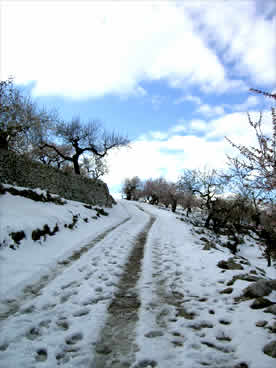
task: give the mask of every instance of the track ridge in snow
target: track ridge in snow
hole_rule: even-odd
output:
[[[139,308],[141,304],[135,288],[140,277],[141,267],[144,254],[144,248],[147,241],[148,234],[153,224],[156,219],[154,215],[149,215],[150,219],[142,231],[138,234],[133,248],[127,262],[123,273],[118,285],[118,289],[108,309],[109,315],[100,335],[100,338],[96,345],[96,352],[94,361],[90,368],[105,368],[110,367],[117,368],[130,367],[135,360],[135,353],[138,348],[135,342],[136,335],[135,331]]]
[[[48,284],[61,274],[64,270],[71,266],[75,262],[81,258],[81,257],[113,231],[117,229],[131,219],[131,215],[118,224],[115,225],[105,231],[101,233],[92,240],[87,244],[79,248],[78,250],[74,250],[70,256],[64,259],[59,261],[53,269],[48,273],[40,277],[40,279],[32,284],[25,286],[22,293],[18,297],[14,299],[8,299],[0,301],[0,305],[2,304],[3,311],[0,310],[0,321],[6,319],[17,312],[20,308],[23,302],[31,301],[40,295],[41,290],[45,288]]]

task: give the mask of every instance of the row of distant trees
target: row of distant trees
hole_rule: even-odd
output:
[[[228,157],[228,165],[227,170],[201,169],[184,169],[177,182],[169,182],[163,178],[142,180],[137,176],[125,179],[122,188],[122,193],[127,200],[144,200],[149,203],[169,207],[175,212],[178,205],[184,208],[188,217],[193,208],[201,208],[204,215],[205,227],[212,229],[217,234],[227,232],[235,240],[231,250],[235,253],[239,239],[237,234],[251,229],[261,237],[266,244],[268,262],[270,266],[272,250],[276,252],[276,211],[275,207],[276,191],[276,115],[275,110],[273,106],[271,110],[272,122],[272,133],[269,137],[264,135],[262,129],[262,116],[261,112],[257,122],[253,122],[250,115],[248,114],[249,127],[255,131],[257,142],[257,147],[248,147],[233,142],[227,138],[228,142],[238,151],[237,157]],[[276,100],[276,94],[270,94],[252,88],[253,92],[259,93]]]
[[[97,120],[91,120],[87,122],[81,122],[79,117],[74,118],[68,122],[62,120],[56,111],[51,111],[38,107],[30,96],[24,96],[21,92],[14,84],[12,79],[8,79],[0,82],[0,149],[13,151],[49,166],[55,167],[66,172],[73,172],[77,175],[85,175],[97,179],[109,171],[106,162],[107,154],[113,149],[129,145],[129,139],[115,132],[109,132],[105,130],[101,122]]]

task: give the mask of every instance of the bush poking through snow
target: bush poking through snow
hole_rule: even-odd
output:
[[[39,229],[33,230],[32,235],[32,240],[34,241],[41,240],[39,239],[43,236],[44,238],[44,242],[46,239],[46,235],[52,236],[55,235],[56,232],[59,231],[59,228],[57,224],[55,226],[53,230],[54,231],[51,231],[49,226],[46,223],[43,228],[44,229]]]
[[[91,205],[88,205],[87,204],[83,205],[85,208],[93,210],[91,209],[93,209]]]
[[[97,208],[97,207],[93,209],[97,211],[97,216],[103,215],[104,216],[108,216],[109,214],[102,208]]]
[[[75,226],[78,220],[78,215],[73,215],[72,219],[72,223],[68,224],[65,224],[64,227],[67,228],[72,229],[70,230],[74,229]]]
[[[20,241],[26,237],[25,232],[22,230],[23,231],[13,232],[9,234],[15,243],[18,245],[20,244]]]

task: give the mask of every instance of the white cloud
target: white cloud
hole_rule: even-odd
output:
[[[168,137],[168,134],[163,132],[158,131],[154,131],[149,133],[152,138],[158,140],[162,140]]]
[[[201,104],[201,100],[200,97],[191,95],[185,95],[187,96],[183,96],[179,98],[174,101],[175,104],[178,104],[188,101],[192,102],[196,104]]]
[[[100,2],[48,1],[30,2],[20,1],[2,1],[2,71],[4,79],[13,74],[17,83],[26,83],[31,80],[37,81],[35,94],[58,94],[77,97],[102,96],[108,93],[122,95],[132,94],[144,96],[145,92],[139,86],[141,81],[165,79],[171,87],[185,88],[190,85],[197,85],[204,91],[223,92],[233,85],[243,86],[241,80],[231,80],[216,54],[195,30],[193,21],[185,9],[170,1],[154,2],[122,2],[106,1]],[[257,47],[263,44],[266,30],[257,39]],[[255,62],[258,66],[259,58]]]
[[[167,132],[158,132],[145,135],[133,143],[131,149],[126,148],[112,153],[109,156],[110,172],[104,179],[110,187],[116,185],[120,185],[125,178],[138,175],[143,180],[149,178],[155,178],[160,177],[163,171],[166,172],[165,179],[175,181],[179,176],[184,168],[202,168],[206,166],[210,168],[227,168],[227,159],[226,155],[236,156],[238,152],[225,140],[225,135],[236,143],[251,146],[256,144],[256,138],[253,128],[248,124],[247,113],[235,112],[210,121],[198,120],[193,120],[183,125],[176,125],[175,129],[171,129]],[[263,130],[265,134],[270,135],[272,131],[271,116],[271,111],[265,111],[263,118]],[[257,111],[251,111],[252,120],[255,121],[259,116]],[[184,136],[177,133],[181,131],[181,127],[186,130]],[[205,133],[199,137],[194,134],[198,132]]]
[[[143,87],[139,86],[135,87],[134,86],[133,90],[129,91],[127,92],[129,93],[123,92],[120,94],[120,98],[123,100],[127,100],[130,97],[135,97],[139,98],[140,97],[144,97],[148,95],[148,92]]]
[[[224,62],[232,63],[237,74],[250,77],[252,82],[259,84],[265,83],[272,84],[276,82],[276,72],[275,68],[276,60],[276,55],[275,51],[276,47],[275,30],[276,21],[275,10],[275,4],[273,6],[263,6],[262,10],[258,1],[216,1],[214,6],[204,6],[204,1],[184,2],[183,7],[194,16],[200,32],[205,40],[214,44],[222,53]],[[270,18],[266,17],[270,13]]]
[[[251,108],[259,104],[260,102],[260,98],[256,96],[249,96],[244,103],[239,104],[235,104],[230,107],[235,111],[244,111],[246,112],[251,106]]]
[[[224,114],[224,108],[221,106],[213,106],[206,104],[202,104],[201,107],[200,105],[196,111],[208,117],[214,116],[216,115],[220,115]]]
[[[174,126],[170,129],[170,132],[174,133],[178,133],[187,131],[187,126],[184,124],[178,124]],[[179,122],[182,122],[182,119],[180,119]]]
[[[208,125],[208,131],[206,135],[206,140],[219,140],[226,136],[236,143],[239,143],[247,146],[251,146],[256,144],[256,138],[254,130],[249,124],[248,119],[247,113],[243,112],[233,112],[235,113],[228,114],[220,118],[211,121]],[[272,132],[271,113],[269,110],[265,111],[264,110],[262,123],[263,127],[263,133],[270,136]],[[258,111],[249,111],[252,122],[258,121],[260,115]]]
[[[208,124],[207,126],[206,121],[196,119],[191,121],[189,127],[194,131],[203,132],[207,130],[208,128]]]
[[[125,149],[112,153],[109,158],[110,172],[104,177],[104,181],[111,187],[122,183],[126,177],[138,176],[143,180],[149,178],[156,178],[161,176],[163,167],[166,172],[165,179],[173,181],[177,180],[183,168],[203,168],[205,164],[209,167],[224,167],[226,159],[225,152],[230,152],[231,148],[226,146],[225,142],[221,141],[217,142],[209,142],[203,138],[192,136],[181,136],[175,135],[170,137],[165,141],[160,141],[145,139],[134,142],[129,150]]]

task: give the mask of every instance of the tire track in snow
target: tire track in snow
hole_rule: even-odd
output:
[[[149,213],[150,220],[137,237],[136,241],[125,267],[124,272],[121,278],[118,286],[118,290],[108,309],[109,315],[96,346],[96,352],[94,361],[90,368],[105,368],[110,367],[117,368],[130,367],[135,360],[135,353],[137,349],[135,342],[136,333],[135,332],[136,323],[138,319],[138,312],[140,305],[140,301],[135,288],[140,276],[142,262],[144,254],[144,249],[147,239],[148,234],[156,218]]]
[[[150,322],[146,325],[140,326],[139,346],[147,346],[137,354],[142,362],[152,362],[151,367],[181,367],[185,365],[185,361],[192,368],[203,366],[210,366],[218,368],[230,368],[237,359],[234,348],[231,343],[226,330],[205,319],[200,318],[200,311],[205,298],[194,296],[192,291],[185,298],[185,277],[187,277],[183,272],[183,264],[180,265],[176,247],[169,237],[162,236],[161,231],[158,232],[158,221],[152,230],[147,251],[148,262],[146,267],[152,267],[152,280],[148,276],[144,281],[144,286],[142,310],[141,318]],[[192,300],[200,306],[194,310],[187,302]],[[150,343],[150,355],[147,347]],[[163,356],[160,350],[166,352]]]
[[[0,309],[0,322],[15,314],[19,310],[23,303],[33,300],[41,294],[41,290],[45,288],[48,284],[60,275],[65,269],[69,267],[108,235],[115,230],[130,220],[132,216],[128,216],[126,219],[108,229],[102,233],[101,233],[90,242],[77,250],[74,250],[70,256],[58,262],[55,268],[48,273],[40,277],[40,279],[32,284],[27,286],[23,289],[23,293],[18,296],[18,298],[13,299],[9,299],[1,301],[0,304],[2,311]]]

